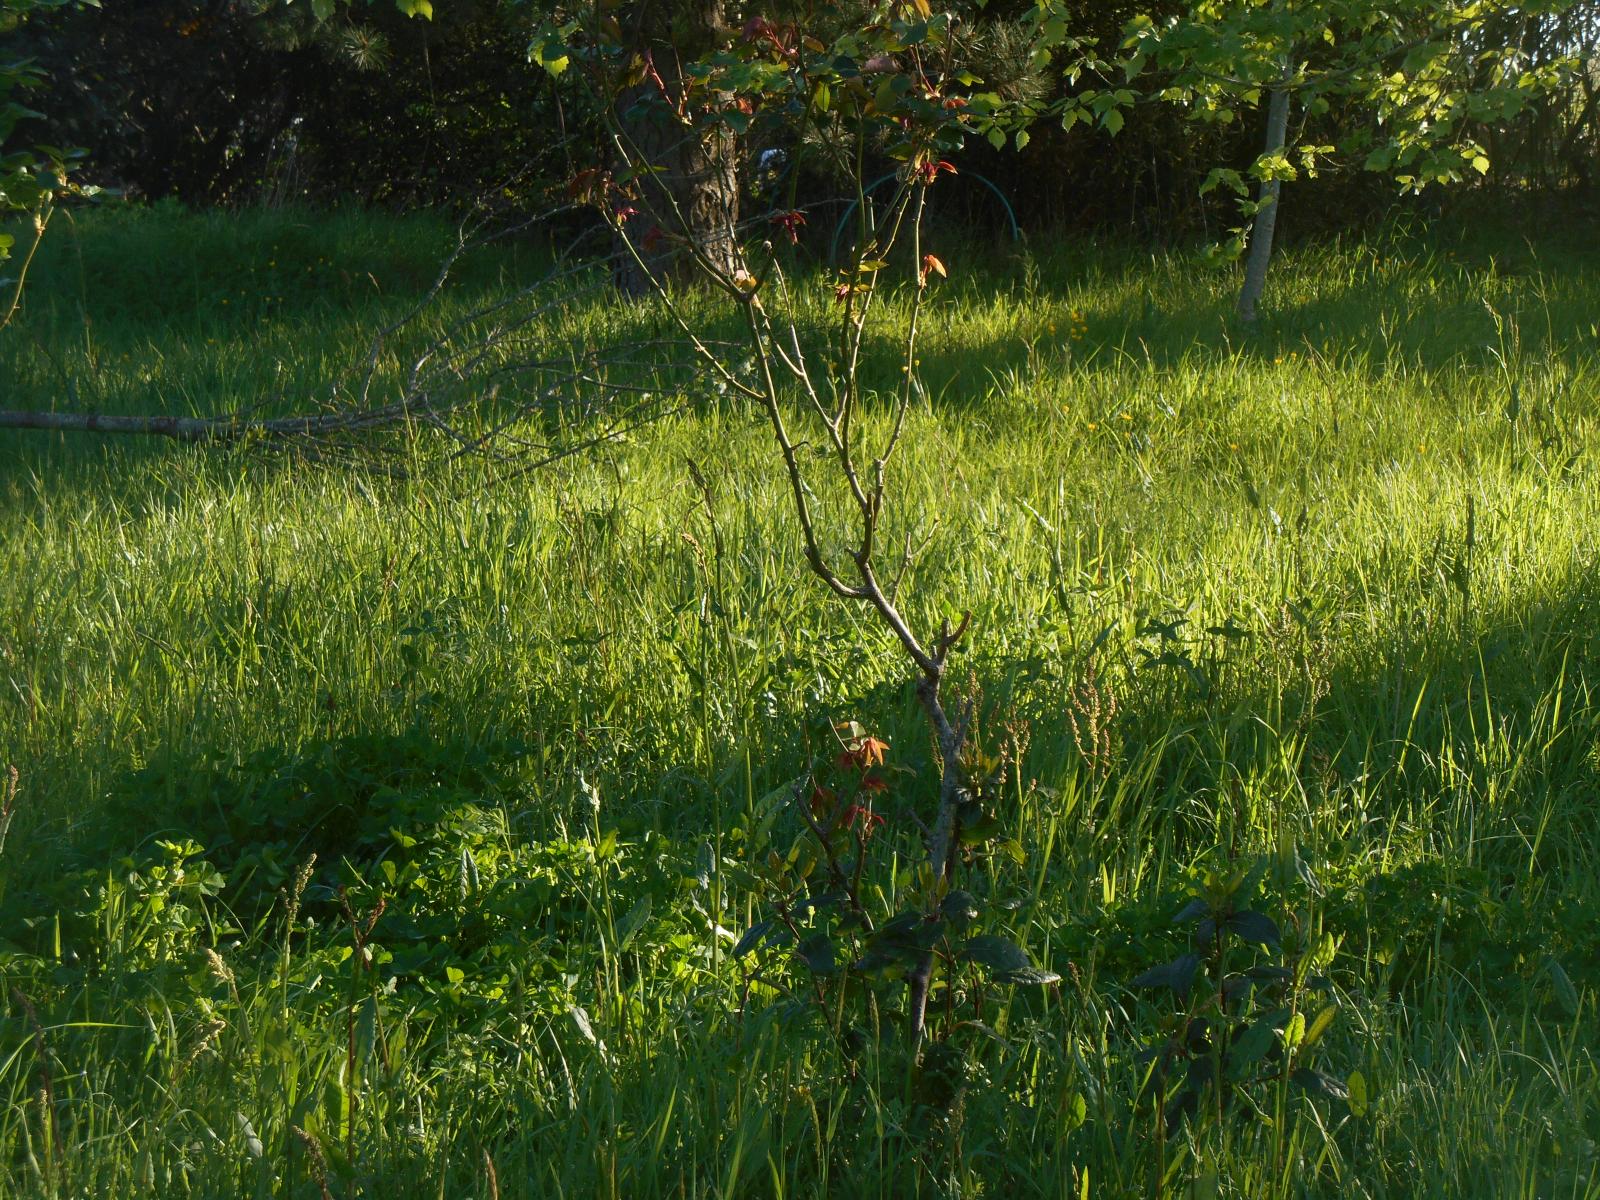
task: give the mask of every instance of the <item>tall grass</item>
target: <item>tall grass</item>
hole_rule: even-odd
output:
[[[1289,254],[1273,282],[1275,315],[1249,336],[1228,325],[1233,284],[1189,259],[1114,246],[958,247],[922,346],[931,399],[914,413],[896,474],[895,543],[933,541],[904,583],[918,617],[973,610],[975,635],[960,671],[982,695],[987,728],[1027,726],[1026,788],[1009,817],[1027,857],[977,870],[1035,959],[1068,977],[1060,989],[1018,995],[952,1102],[932,1117],[872,1053],[855,1058],[746,979],[729,941],[752,922],[746,849],[821,720],[859,719],[890,741],[908,808],[936,784],[893,645],[809,581],[765,428],[738,404],[705,402],[592,453],[507,482],[469,459],[398,478],[365,467],[26,434],[0,441],[0,759],[19,769],[17,812],[0,863],[0,1194],[20,1195],[802,1196],[1145,1195],[1159,1154],[1173,1195],[1600,1196],[1600,1079],[1594,1058],[1600,953],[1596,544],[1600,256],[1550,240],[1395,235]],[[201,216],[160,209],[81,217],[41,258],[24,322],[0,347],[8,405],[206,413],[266,403],[292,407],[363,353],[372,329],[426,287],[449,229],[433,219],[287,212]],[[1130,981],[1186,944],[1168,925],[1192,871],[1223,856],[1274,862],[1278,916],[1334,934],[1340,1015],[1321,1054],[1329,1071],[1363,1076],[1366,1106],[1302,1100],[1156,1146],[1140,1107],[1140,1045],[1159,1035],[1162,1007]],[[509,245],[471,259],[429,329],[538,272],[542,249]],[[602,304],[563,315],[562,337],[617,336],[644,318]],[[382,896],[369,970],[354,937]]]

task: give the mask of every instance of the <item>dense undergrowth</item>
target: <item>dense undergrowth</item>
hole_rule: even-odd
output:
[[[808,853],[796,782],[835,756],[844,721],[882,738],[869,817],[851,822],[864,910],[887,919],[938,772],[892,645],[808,578],[760,417],[714,397],[589,454],[507,481],[473,459],[398,476],[368,465],[16,433],[0,445],[0,764],[15,764],[0,859],[0,1195],[883,1196],[1600,1196],[1600,1078],[1594,1058],[1600,967],[1596,418],[1600,258],[1572,244],[1398,234],[1288,256],[1265,327],[1246,335],[1227,323],[1231,283],[1183,256],[1054,244],[941,250],[957,279],[932,312],[921,352],[933,395],[910,419],[892,537],[928,548],[907,571],[907,594],[973,610],[973,632],[954,676],[978,704],[982,747],[999,763],[992,844],[972,847],[966,879],[980,936],[1021,948],[1048,984],[948,988],[963,1012],[919,1071],[896,1048],[897,985],[838,995],[838,1023],[812,1000],[835,965],[749,931],[773,920],[774,881]],[[0,359],[8,406],[193,411],[294,404],[363,353],[370,330],[428,286],[446,229],[430,219],[282,213],[202,217],[161,209],[84,218],[50,245]],[[471,261],[436,322],[537,272],[540,249],[506,245]],[[1246,871],[1229,965],[1180,909]],[[643,317],[601,305],[562,314],[553,339],[626,335]],[[1210,1113],[1207,1070],[1226,1072],[1229,1102]]]

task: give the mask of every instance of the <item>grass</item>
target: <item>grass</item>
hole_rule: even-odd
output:
[[[710,400],[595,451],[505,483],[471,460],[394,476],[366,466],[30,434],[0,440],[0,757],[20,773],[0,873],[0,1195],[870,1196],[1600,1196],[1600,888],[1596,876],[1600,648],[1595,387],[1600,375],[1600,255],[1579,243],[1391,235],[1290,253],[1275,270],[1273,318],[1246,337],[1226,321],[1231,282],[1186,258],[1109,245],[957,249],[921,352],[932,399],[914,412],[897,473],[892,544],[932,538],[904,585],[918,620],[971,608],[976,629],[958,675],[982,696],[987,743],[1027,730],[1015,805],[1001,815],[1024,855],[978,859],[967,886],[1001,905],[1001,927],[1066,982],[997,999],[942,1103],[918,1100],[889,1052],[846,1053],[798,1006],[746,978],[729,942],[763,915],[758,862],[803,832],[781,799],[829,722],[856,719],[888,740],[898,779],[886,813],[927,804],[937,777],[893,644],[809,579],[760,415]],[[429,282],[449,228],[432,218],[153,210],[80,216],[42,255],[23,323],[0,343],[7,406],[206,413],[314,394]],[[1205,866],[1261,860],[1265,910],[1300,939],[1330,933],[1339,1016],[1317,1049],[1323,1071],[1364,1081],[1368,1103],[1265,1098],[1259,1117],[1156,1136],[1138,1055],[1175,1009],[1131,980],[1189,945],[1170,919]],[[418,337],[539,270],[536,246],[475,257]],[[550,333],[580,341],[638,334],[640,315],[591,303]],[[894,816],[877,844],[885,857],[915,847],[910,821]]]

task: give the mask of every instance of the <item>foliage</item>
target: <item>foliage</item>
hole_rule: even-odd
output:
[[[1421,2],[1397,5],[1345,0],[1300,4],[1243,0],[1237,3],[1199,4],[1181,18],[1159,21],[1143,13],[1130,21],[1123,39],[1121,64],[1129,79],[1154,75],[1148,92],[1164,102],[1179,105],[1198,123],[1230,123],[1271,93],[1285,93],[1306,116],[1302,135],[1281,145],[1267,145],[1245,172],[1219,165],[1206,179],[1205,190],[1222,186],[1238,195],[1246,219],[1256,214],[1259,202],[1250,200],[1249,182],[1284,181],[1315,174],[1319,160],[1336,153],[1413,190],[1488,172],[1490,164],[1476,131],[1514,118],[1532,99],[1561,87],[1566,61],[1530,62],[1515,38],[1491,40],[1506,33],[1505,14],[1527,15],[1528,5]],[[1555,12],[1571,7],[1569,0],[1550,0],[1533,11]],[[1243,249],[1247,230],[1234,230],[1234,251]],[[1334,140],[1316,141],[1316,130],[1331,127]]]
[[[0,62],[0,221],[23,215],[30,239],[16,276],[0,280],[0,330],[9,325],[18,310],[29,267],[57,205],[66,197],[91,195],[96,189],[85,189],[69,178],[69,171],[82,157],[82,151],[47,144],[18,145],[18,126],[42,115],[21,103],[24,96],[40,87],[45,75],[31,60],[8,58]],[[11,36],[31,17],[68,7],[80,0],[0,0],[0,31]],[[0,228],[0,264],[10,259],[17,240],[14,234]]]
[[[1327,999],[1332,984],[1325,974],[1335,955],[1335,939],[1300,927],[1299,951],[1284,963],[1261,957],[1261,950],[1288,956],[1279,924],[1251,905],[1269,864],[1262,862],[1253,867],[1204,867],[1194,894],[1173,920],[1177,926],[1193,926],[1194,950],[1134,977],[1133,987],[1169,991],[1180,1009],[1148,1051],[1150,1067],[1148,1098],[1160,1138],[1184,1122],[1220,1121],[1238,1109],[1266,1115],[1275,1127],[1283,1128],[1286,1090],[1291,1086],[1328,1099],[1348,1100],[1346,1085],[1310,1065],[1313,1049],[1334,1021],[1338,1006]],[[1307,883],[1315,885],[1315,878],[1297,857],[1295,861]]]
[[[1021,898],[1000,893],[981,899],[928,868],[896,872],[892,857],[912,858],[893,828],[909,819],[897,801],[889,745],[851,721],[832,731],[832,758],[764,799],[740,833],[741,850],[752,863],[753,891],[766,915],[744,932],[732,954],[749,959],[747,991],[781,998],[786,1011],[808,1012],[828,1031],[847,1060],[867,1053],[904,1060],[909,1023],[900,996],[924,956],[933,954],[939,974],[930,1000],[930,1047],[921,1053],[918,1102],[946,1109],[955,1101],[958,1081],[971,1076],[1010,1005],[1005,988],[1058,984],[1059,974],[1039,967],[994,921]],[[1023,866],[1021,844],[1005,836],[1006,825],[990,810],[999,798],[1015,807],[1016,754],[1024,747],[1014,742],[987,777],[968,763],[967,778],[986,782],[964,802],[972,809],[960,822],[961,855],[970,869],[996,851]],[[901,1070],[920,1066],[906,1059]]]
[[[306,196],[387,204],[425,201],[464,206],[536,195],[561,148],[550,128],[568,122],[574,136],[584,127],[582,111],[559,109],[539,72],[524,61],[525,32],[518,14],[488,1],[451,4],[433,21],[407,17],[390,4],[366,5],[319,20],[309,3],[209,4],[191,0],[162,0],[63,13],[27,32],[24,47],[50,74],[45,95],[51,137],[91,147],[89,176],[146,198],[176,197],[191,205],[270,203]]]

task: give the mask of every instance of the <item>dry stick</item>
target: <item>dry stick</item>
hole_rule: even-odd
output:
[[[970,625],[970,612],[953,631],[946,620],[931,651],[923,647],[877,579],[872,560],[886,486],[885,467],[900,439],[914,384],[915,338],[922,287],[915,298],[906,359],[907,379],[898,399],[893,427],[881,455],[874,461],[871,493],[863,487],[852,448],[852,419],[859,400],[859,362],[875,285],[857,289],[868,253],[880,253],[874,219],[863,190],[864,139],[858,132],[856,184],[860,230],[854,271],[845,283],[838,344],[844,378],[828,380],[836,403],[831,412],[824,408],[807,368],[787,283],[774,257],[773,271],[790,312],[789,329],[794,355],[786,354],[760,299],[761,281],[748,290],[732,286],[689,239],[697,265],[743,304],[762,384],[758,398],[766,410],[785,465],[807,559],[815,574],[841,598],[866,600],[895,635],[918,670],[917,691],[934,732],[942,762],[939,812],[928,840],[929,859],[941,879],[947,880],[953,867],[963,789],[960,761],[971,713],[969,704],[952,722],[939,694],[948,656]],[[818,541],[804,477],[783,414],[772,367],[775,356],[802,387],[827,432],[838,465],[861,517],[861,541],[851,556],[860,583],[848,584],[828,565]],[[924,211],[925,185],[914,189],[908,176],[888,205],[889,227],[882,254],[898,240],[913,191],[918,199],[912,224],[920,256],[920,226]],[[913,1048],[921,1048],[933,962],[931,950],[910,973]],[[663,287],[645,271],[681,328],[691,333]],[[623,242],[633,251],[624,229]],[[620,150],[624,139],[613,136]],[[666,194],[676,212],[676,199]]]
[[[446,418],[473,398],[446,399],[438,389],[443,380],[465,385],[472,375],[534,323],[599,285],[566,289],[476,339],[470,348],[455,349],[455,343],[483,322],[522,303],[542,289],[594,270],[592,263],[565,264],[532,287],[472,311],[453,323],[413,364],[405,389],[396,401],[374,407],[369,397],[385,343],[403,328],[414,323],[438,297],[464,252],[482,243],[468,236],[465,227],[430,288],[416,304],[373,338],[361,375],[348,393],[341,382],[334,382],[331,396],[351,395],[357,403],[312,415],[254,419],[242,412],[224,416],[121,415],[95,412],[0,409],[0,429],[11,429],[163,437],[186,443],[224,443],[255,439],[274,441],[323,439],[417,421],[466,443],[470,439],[454,433]],[[555,360],[516,364],[516,371],[552,371]]]
[[[496,357],[517,347],[541,319],[608,285],[592,260],[575,261],[578,248],[594,231],[582,233],[558,256],[558,264],[539,282],[502,299],[486,303],[456,319],[413,362],[400,397],[374,408],[371,395],[387,343],[401,330],[416,323],[443,290],[461,257],[473,248],[527,228],[531,221],[481,237],[466,223],[431,286],[401,317],[375,334],[362,365],[331,384],[328,409],[315,415],[274,418],[252,418],[249,408],[219,416],[124,415],[82,411],[0,410],[0,428],[162,437],[187,443],[226,443],[255,439],[276,442],[324,440],[329,449],[355,453],[353,442],[339,448],[335,441],[357,432],[414,423],[456,442],[455,455],[487,451],[489,439],[480,433],[461,432],[452,424],[453,416],[493,389],[469,386],[479,372],[489,370],[489,378],[540,371],[554,373],[554,360],[499,364]],[[737,392],[754,398],[756,392],[723,370],[711,343],[696,340],[695,355]],[[689,238],[688,247],[698,266],[729,290],[738,291]],[[588,382],[611,392],[630,390],[627,386],[599,381],[568,375],[566,382]],[[531,448],[550,459],[564,457],[574,449],[539,445]],[[579,443],[579,450],[616,437],[616,428]],[[555,285],[559,293],[525,306]],[[513,422],[507,420],[495,430],[502,440]],[[547,217],[574,209],[569,205],[556,208]],[[628,421],[629,428],[644,423],[642,418]],[[638,257],[630,241],[628,253]]]
[[[15,814],[16,801],[20,787],[20,775],[16,765],[8,765],[3,773],[0,773],[0,853],[3,853],[9,829]]]

